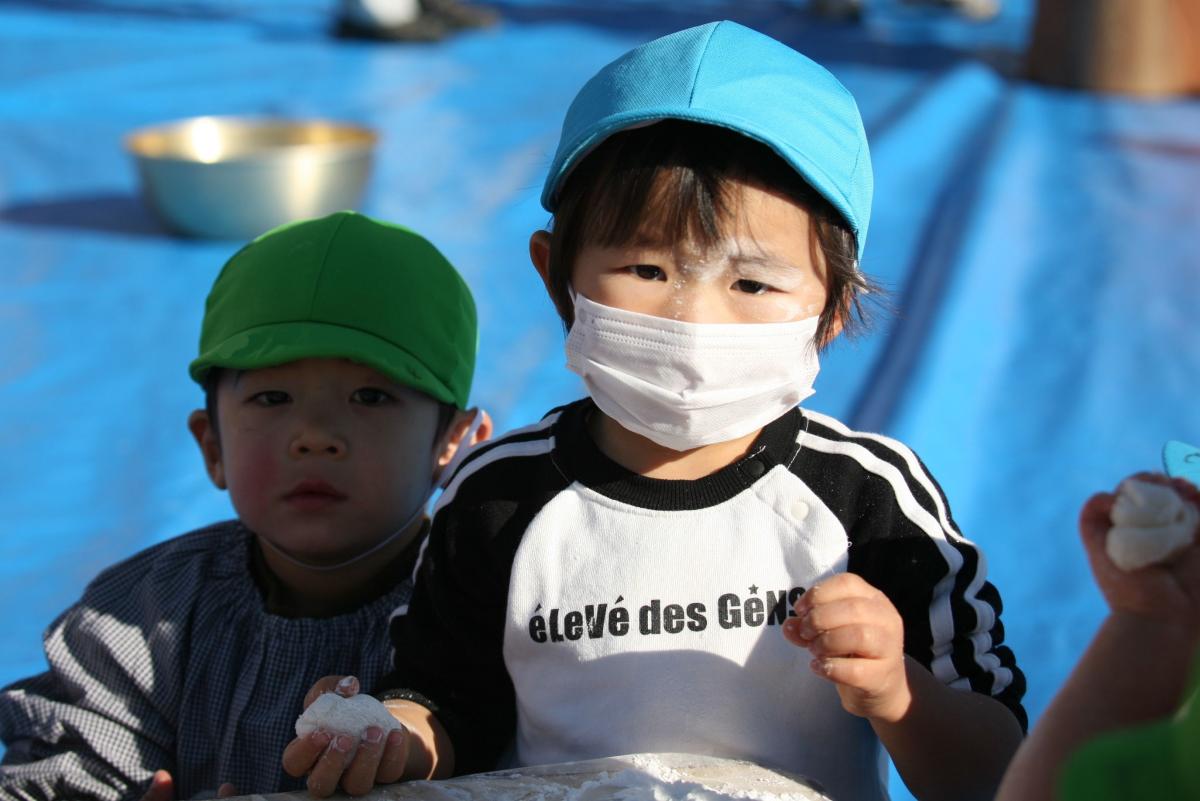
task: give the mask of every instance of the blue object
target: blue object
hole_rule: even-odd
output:
[[[865,242],[870,215],[873,179],[865,130],[854,98],[828,70],[775,39],[733,22],[721,20],[674,33],[637,47],[601,69],[580,91],[567,112],[559,144],[543,189],[542,205],[553,212],[562,181],[583,157],[613,133],[667,119],[686,120],[729,128],[768,145],[792,166],[846,218],[858,239],[860,255]]]
[[[1200,487],[1200,448],[1174,439],[1165,443],[1162,456],[1165,472],[1172,477],[1184,478]]]

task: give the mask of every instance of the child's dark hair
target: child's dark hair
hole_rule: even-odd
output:
[[[703,247],[713,246],[722,236],[722,228],[734,210],[728,181],[737,180],[782,194],[805,209],[811,217],[811,245],[824,255],[827,298],[818,323],[816,341],[824,346],[832,339],[839,321],[844,332],[853,335],[868,322],[862,303],[863,295],[881,296],[880,289],[858,270],[856,237],[843,216],[771,148],[734,131],[715,126],[677,120],[669,120],[615,134],[586,156],[564,181],[554,216],[549,271],[549,292],[568,330],[573,322],[573,304],[569,294],[572,266],[585,245],[618,246],[642,238],[665,243],[690,240]]]
[[[208,370],[203,377],[203,388],[205,395],[205,411],[219,443],[220,435],[217,413],[218,409],[218,388],[225,369],[217,367]],[[457,408],[452,404],[438,401],[438,419],[433,442],[439,442],[451,425],[457,412]]]

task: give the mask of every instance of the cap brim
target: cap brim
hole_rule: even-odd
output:
[[[239,370],[260,369],[308,358],[342,358],[371,367],[397,383],[422,392],[441,402],[465,408],[467,399],[456,397],[456,393],[439,379],[419,360],[402,348],[372,334],[341,326],[306,321],[265,325],[238,334],[225,340],[201,355],[189,365],[189,373],[195,381],[202,383],[207,372],[214,367]]]

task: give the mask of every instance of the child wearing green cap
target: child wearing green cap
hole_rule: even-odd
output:
[[[460,447],[491,432],[486,414],[467,409],[477,344],[475,307],[466,283],[433,245],[412,231],[348,212],[278,228],[251,242],[229,260],[211,288],[191,377],[206,389],[206,406],[187,420],[213,484],[229,492],[238,518],[162,542],[101,573],[44,637],[49,671],[7,687],[0,696],[0,728],[7,750],[0,772],[0,798],[166,799],[277,791],[296,788],[273,758],[291,738],[302,691],[323,674],[352,672],[374,681],[388,667],[388,615],[407,601],[428,498]]]
[[[682,31],[640,46],[598,72],[572,102],[542,196],[554,228],[532,235],[530,256],[567,328],[567,366],[582,377],[589,396],[481,449],[450,479],[422,556],[411,602],[394,621],[395,669],[375,691],[409,730],[406,744],[332,756],[299,738],[284,753],[286,770],[309,774],[311,792],[365,792],[376,781],[476,771],[494,766],[505,751],[521,766],[636,752],[688,752],[746,759],[805,775],[842,801],[883,801],[888,753],[918,798],[962,800],[990,798],[1022,736],[1024,679],[1003,639],[999,594],[986,580],[983,555],[957,530],[939,486],[908,447],[797,406],[812,393],[820,349],[857,323],[861,297],[872,285],[858,268],[871,210],[872,174],[863,124],[853,98],[828,71],[772,38],[722,21]]]
[[[1079,522],[1083,543],[1096,581],[1111,609],[1087,650],[1013,760],[996,801],[1154,801],[1200,799],[1200,531],[1193,531],[1190,545],[1164,562],[1124,571],[1112,561],[1105,547],[1115,495],[1101,492],[1084,503]],[[1200,510],[1200,490],[1184,478],[1167,479],[1161,475],[1139,474],[1133,478],[1172,486],[1180,497]]]

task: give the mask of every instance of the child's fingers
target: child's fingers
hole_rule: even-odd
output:
[[[174,801],[175,794],[172,774],[165,770],[158,770],[153,775],[149,786],[142,797],[141,801]]]
[[[332,738],[328,748],[317,760],[308,776],[307,787],[310,794],[319,798],[324,798],[335,792],[344,773],[351,761],[358,744],[354,738],[344,734],[338,734]]]
[[[303,703],[303,708],[307,709],[319,696],[326,693],[338,691],[342,695],[348,697],[355,692],[344,692],[347,687],[343,687],[343,683],[348,679],[352,680],[356,692],[357,690],[357,678],[344,676],[332,675],[323,677],[313,684],[306,694]]]
[[[1200,489],[1194,484],[1186,479],[1179,477],[1171,479],[1173,486],[1183,499],[1199,507],[1200,507]]]
[[[1177,491],[1183,499],[1194,504],[1200,505],[1200,490],[1193,483],[1182,477],[1169,477],[1163,473],[1139,472],[1129,478],[1151,483],[1171,487]]]
[[[228,798],[237,796],[239,794],[235,786],[231,783],[227,782],[219,785],[217,797],[220,798]]]
[[[314,765],[330,744],[330,735],[321,731],[315,731],[302,738],[295,738],[286,746],[281,760],[282,766],[289,775],[298,778],[305,775]]]
[[[1079,523],[1080,533],[1089,552],[1098,547],[1102,549],[1105,537],[1111,525],[1110,516],[1116,496],[1107,492],[1094,495],[1085,502],[1080,512]]]
[[[875,597],[853,596],[812,607],[805,614],[794,618],[797,632],[803,639],[811,640],[822,633],[843,627],[889,621],[891,616],[895,616],[895,622],[899,623],[899,615],[888,615],[893,611],[891,605],[883,606]]]
[[[793,644],[800,647],[808,647],[809,641],[800,632],[800,618],[789,618],[782,624],[781,629],[782,633],[787,640]]]
[[[811,669],[818,675],[836,684],[857,689],[863,689],[871,686],[873,677],[876,672],[876,667],[871,660],[846,657],[821,657],[813,659],[810,663]]]
[[[403,778],[409,755],[409,736],[406,729],[398,729],[389,731],[385,742],[383,754],[380,761],[376,777],[377,784],[391,784]]]
[[[883,594],[855,573],[840,573],[815,585],[803,594],[797,601],[794,608],[798,615],[802,616],[815,607],[854,597],[872,597]]]
[[[809,641],[807,647],[814,658],[822,659],[833,658],[851,658],[882,659],[902,649],[902,645],[890,633],[878,626],[854,625],[841,627],[824,632]]]
[[[371,726],[366,729],[350,763],[341,780],[342,787],[347,794],[354,796],[365,795],[375,787],[378,768],[384,749],[386,731],[377,726]]]

